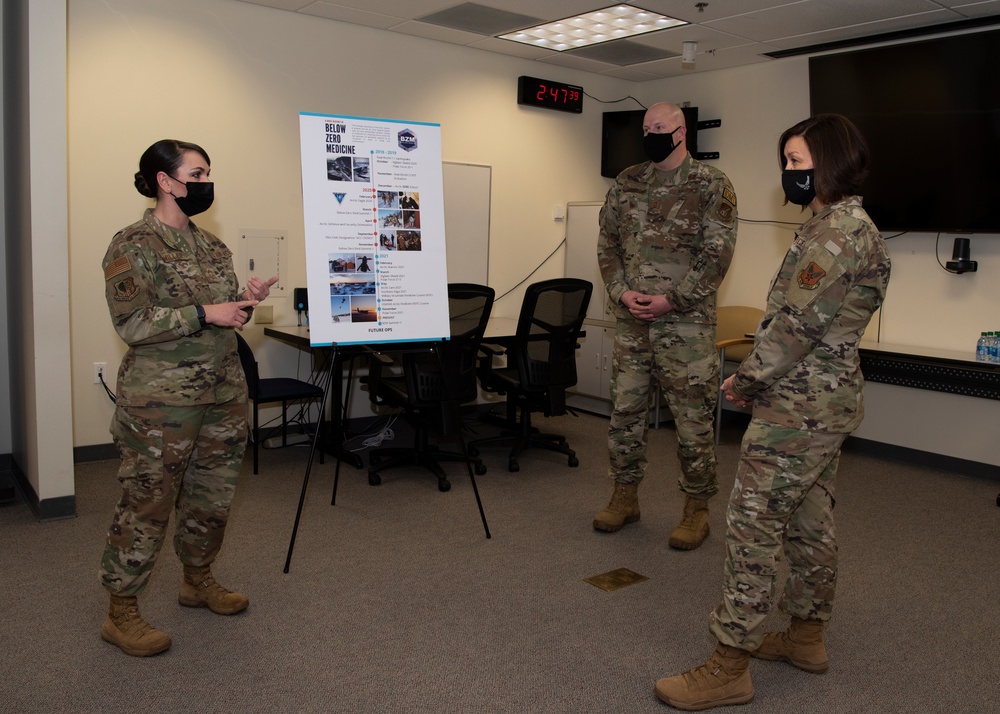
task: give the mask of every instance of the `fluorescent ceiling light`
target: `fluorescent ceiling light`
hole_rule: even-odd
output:
[[[689,24],[687,22],[624,4],[621,4],[580,15],[498,36],[501,38],[557,51],[563,51]]]

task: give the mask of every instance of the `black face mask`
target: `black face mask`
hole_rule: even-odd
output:
[[[179,183],[183,183],[187,189],[187,195],[182,197],[175,196],[175,202],[182,212],[189,217],[202,213],[210,208],[214,201],[214,182],[183,182],[173,179]]]
[[[781,182],[783,190],[788,201],[796,205],[805,206],[809,205],[816,196],[815,186],[814,169],[803,169],[797,170],[787,169],[782,172]]]
[[[646,156],[654,163],[659,163],[665,160],[679,144],[673,142],[673,134],[681,128],[679,127],[668,133],[648,133],[643,138],[643,146]]]

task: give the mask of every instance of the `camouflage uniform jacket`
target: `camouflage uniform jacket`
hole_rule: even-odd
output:
[[[665,295],[674,309],[659,319],[670,322],[716,323],[715,296],[732,260],[736,239],[736,195],[728,178],[719,170],[697,161],[688,155],[677,169],[669,172],[659,171],[649,162],[629,167],[620,174],[609,191],[599,216],[598,262],[613,309],[618,319],[634,319],[619,301],[623,293],[631,289],[646,294]]]
[[[148,208],[143,219],[115,234],[103,261],[107,302],[116,331],[129,347],[118,370],[117,405],[123,407],[182,406],[221,403],[246,396],[246,385],[232,329],[209,326],[201,329],[195,305],[229,302],[240,298],[230,250],[218,238],[189,224],[197,252],[193,252],[184,236],[159,221]]]
[[[859,366],[858,343],[872,316],[884,299],[890,273],[890,263],[885,243],[861,205],[861,198],[856,196],[828,205],[800,228],[770,288],[764,317],[755,335],[755,345],[735,375],[732,384],[736,394],[753,400],[753,416],[776,424],[808,431],[850,433],[863,419],[863,378]]]

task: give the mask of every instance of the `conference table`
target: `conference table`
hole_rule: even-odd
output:
[[[336,353],[330,397],[331,405],[330,429],[332,438],[324,440],[327,453],[359,469],[365,468],[360,455],[344,448],[345,431],[344,427],[343,368],[349,361],[370,351],[394,352],[403,349],[411,349],[420,342],[378,342],[380,343],[339,345]],[[312,345],[308,326],[265,326],[264,335],[304,349],[331,350],[331,346]],[[483,341],[506,346],[514,341],[518,319],[494,316],[489,319]],[[435,341],[427,341],[428,350]]]

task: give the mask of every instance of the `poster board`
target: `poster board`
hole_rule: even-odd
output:
[[[337,115],[300,113],[300,130],[307,285],[310,297],[310,343],[321,346],[443,339],[449,336],[446,252],[440,131],[439,124]]]

